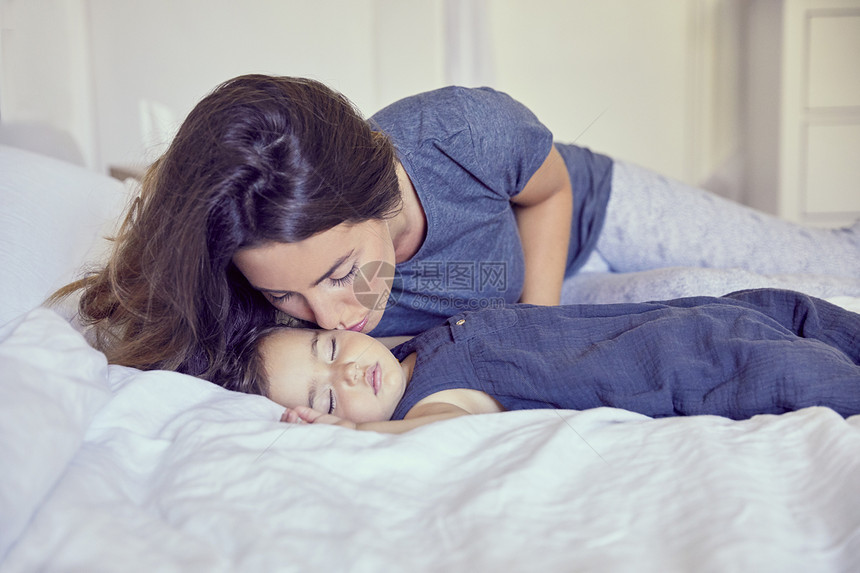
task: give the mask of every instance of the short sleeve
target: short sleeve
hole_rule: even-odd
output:
[[[476,163],[480,171],[476,173],[485,185],[499,192],[504,191],[510,198],[519,193],[543,163],[551,149],[553,141],[552,133],[526,106],[504,93],[487,88],[462,90],[461,96],[464,116],[467,121]]]
[[[552,134],[526,106],[504,93],[488,88],[447,87],[406,98],[382,109],[371,118],[371,124],[391,137],[400,152],[412,158],[415,163],[433,162],[432,169],[438,170],[444,168],[466,171],[492,193],[507,200],[519,193],[549,154],[553,141]]]

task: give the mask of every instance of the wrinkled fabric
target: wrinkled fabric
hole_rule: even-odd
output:
[[[762,289],[734,293],[721,298],[693,297],[662,302],[548,307],[517,305],[504,309],[463,313],[394,349],[398,359],[417,351],[414,374],[393,417],[400,420],[420,399],[445,389],[470,388],[489,393],[507,410],[546,408],[581,410],[604,406],[621,408],[653,417],[708,414],[743,420],[756,414],[777,414],[812,406],[826,406],[845,416],[860,413],[860,316],[819,299],[791,291]]]
[[[398,159],[412,182],[424,211],[427,223],[426,236],[418,252],[410,260],[398,264],[387,308],[379,325],[372,331],[374,336],[415,334],[442,323],[446,318],[461,311],[501,307],[519,301],[524,279],[523,253],[511,199],[520,193],[547,157],[553,145],[553,135],[529,109],[506,94],[487,88],[476,89],[449,87],[405,98],[379,111],[370,120],[373,127],[385,133],[394,143]],[[567,274],[572,275],[585,261],[597,243],[609,198],[612,168],[612,159],[575,145],[556,144],[572,179],[574,206],[568,253]]]

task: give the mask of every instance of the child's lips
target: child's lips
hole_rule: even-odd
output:
[[[375,395],[378,394],[381,384],[381,368],[378,362],[365,371],[365,380],[372,389]]]

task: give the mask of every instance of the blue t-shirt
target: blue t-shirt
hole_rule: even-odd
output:
[[[793,291],[762,289],[735,293],[720,298],[693,297],[664,302],[557,306],[514,305],[504,309],[462,313],[391,350],[398,360],[417,352],[412,377],[391,419],[402,419],[420,399],[443,390],[462,388],[480,390],[495,398],[506,410],[553,408],[580,410],[604,406],[621,408],[654,417],[708,414],[740,419],[763,413],[777,414],[810,406],[828,406],[845,417],[860,413],[860,347],[857,343],[860,315]]]
[[[405,98],[381,110],[370,119],[371,125],[391,137],[398,157],[415,188],[427,220],[426,238],[416,254],[408,261],[399,264],[389,304],[379,325],[372,331],[374,336],[409,335],[421,332],[460,311],[502,307],[518,301],[524,284],[524,258],[511,202],[545,160],[553,144],[552,134],[526,107],[505,94],[487,88],[477,89],[449,87]],[[572,224],[567,273],[574,273],[593,249],[602,225],[610,191],[612,160],[576,146],[556,144],[572,177],[575,216]]]

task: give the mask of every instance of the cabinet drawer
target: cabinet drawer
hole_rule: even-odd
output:
[[[857,152],[860,148],[860,123],[855,124],[823,125],[821,124],[807,126],[806,149],[806,173],[803,197],[803,208],[806,213],[860,212],[860,157]]]
[[[860,107],[860,10],[846,10],[842,11],[810,12],[808,23],[807,59],[808,63],[807,104],[809,108],[834,107]]]

